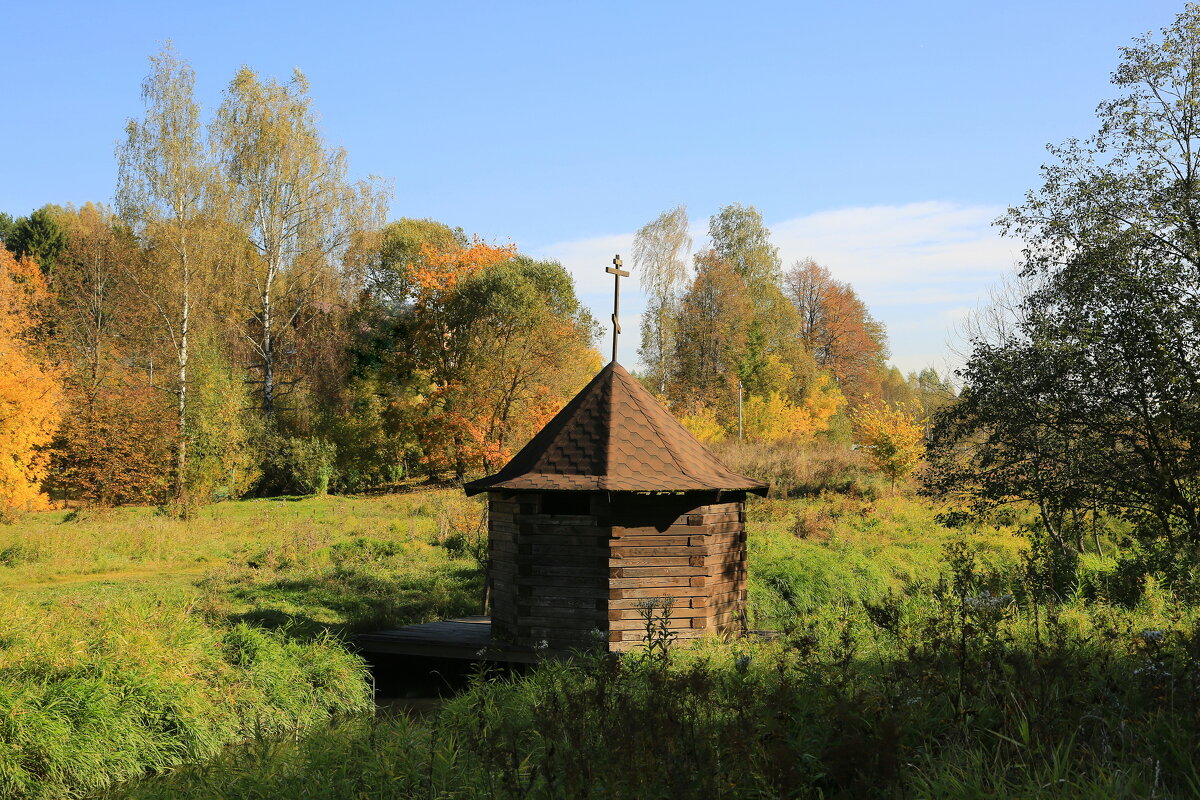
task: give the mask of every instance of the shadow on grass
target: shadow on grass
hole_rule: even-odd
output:
[[[462,566],[443,566],[417,576],[396,574],[359,568],[341,568],[315,574],[292,575],[262,582],[237,583],[224,595],[243,609],[225,615],[230,622],[245,622],[282,631],[297,638],[307,638],[327,632],[339,636],[370,630],[383,630],[422,622],[481,613],[484,581],[479,569]]]

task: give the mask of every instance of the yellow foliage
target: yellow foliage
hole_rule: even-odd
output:
[[[805,439],[829,428],[830,421],[846,402],[844,398],[827,376],[820,376],[800,403],[792,403],[781,392],[773,391],[764,396],[754,395],[747,399],[743,410],[745,438],[754,441],[776,442],[788,439]]]
[[[715,410],[712,406],[699,405],[692,412],[684,414],[679,418],[684,427],[703,443],[709,444],[718,442],[725,438],[726,432],[717,419]]]
[[[49,456],[46,450],[60,422],[61,385],[54,371],[40,362],[28,339],[37,326],[41,307],[49,299],[46,283],[37,265],[29,258],[18,260],[0,246],[0,520],[18,511],[46,508],[47,500],[39,489],[48,472]]]
[[[858,430],[861,443],[868,448],[868,454],[878,470],[890,478],[893,488],[896,480],[912,471],[923,457],[925,450],[924,426],[920,423],[921,411],[920,406],[914,403],[890,407],[882,404],[861,408],[854,414],[854,421]]]

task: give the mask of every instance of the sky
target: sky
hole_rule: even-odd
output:
[[[306,74],[327,142],[346,148],[355,177],[382,176],[394,186],[390,216],[431,217],[540,257],[557,258],[574,274],[580,295],[601,321],[611,313],[612,278],[603,271],[617,252],[628,258],[633,232],[663,211],[683,202],[690,210],[696,250],[704,246],[708,217],[730,202],[756,206],[771,229],[785,266],[810,256],[850,283],[889,330],[893,363],[906,371],[932,366],[946,372],[959,364],[957,326],[1018,261],[1021,242],[1002,238],[991,222],[1038,184],[1047,144],[1094,133],[1096,104],[1113,94],[1108,78],[1132,37],[1170,25],[1182,2],[1129,1],[891,2],[417,3],[8,3],[1,14],[0,95],[7,118],[0,131],[0,210],[20,216],[46,203],[109,202],[117,181],[114,149],[127,119],[141,114],[140,84],[152,55],[169,39],[196,70],[198,98],[211,113],[225,86],[243,63],[266,77],[286,78],[297,67]],[[620,362],[635,366],[641,293],[634,280],[623,281]]]

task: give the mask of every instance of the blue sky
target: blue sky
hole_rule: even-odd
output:
[[[1093,132],[1095,104],[1111,94],[1109,75],[1132,36],[1169,25],[1183,6],[1178,2],[1095,2],[923,3],[238,3],[11,4],[4,9],[0,69],[7,122],[0,130],[0,210],[20,215],[45,203],[108,201],[115,185],[114,147],[126,118],[140,114],[139,86],[150,54],[169,38],[197,70],[199,98],[210,111],[240,64],[283,78],[296,66],[307,74],[328,141],[348,148],[353,172],[393,180],[392,216],[433,217],[538,255],[557,257],[576,275],[581,294],[601,319],[608,315],[612,287],[601,270],[640,225],[678,203],[688,204],[701,247],[708,216],[727,203],[755,204],[771,227],[786,263],[811,255],[855,287],[890,330],[895,363],[904,369],[953,366],[946,340],[959,320],[1014,263],[1020,243],[999,239],[989,222],[1036,184],[1045,144]],[[637,291],[628,286],[621,361],[635,364]]]

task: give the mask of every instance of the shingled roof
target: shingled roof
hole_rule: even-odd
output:
[[[574,398],[498,473],[464,485],[468,495],[491,489],[532,490],[686,491],[741,490],[766,495],[766,483],[730,471],[638,382],[615,361],[609,364]]]

